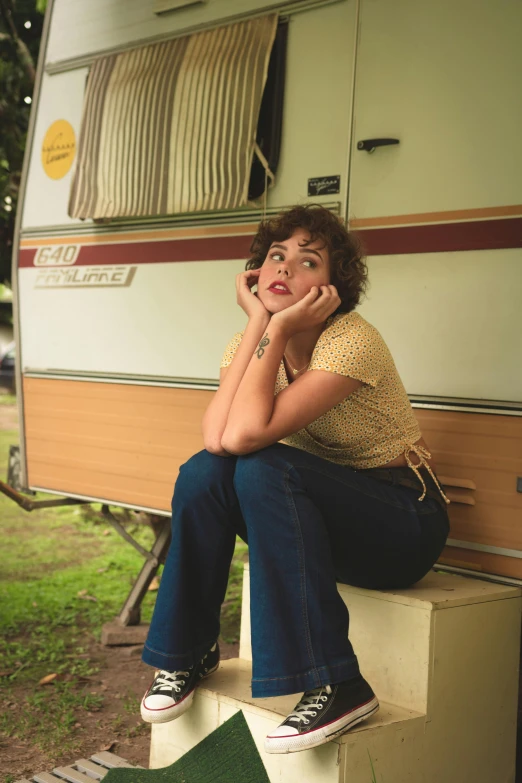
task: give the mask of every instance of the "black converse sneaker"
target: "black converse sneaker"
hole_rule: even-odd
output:
[[[195,665],[179,671],[169,672],[163,669],[159,672],[141,702],[141,715],[144,721],[151,723],[161,723],[170,721],[180,716],[191,706],[195,689],[200,680],[217,670],[219,663],[219,647],[216,642],[209,652]]]
[[[356,724],[364,720],[377,711],[380,705],[369,684],[359,675],[351,679],[337,684],[323,686],[306,692],[290,715],[273,731],[265,738],[265,750],[269,753],[289,753],[308,749],[322,744],[340,735]]]

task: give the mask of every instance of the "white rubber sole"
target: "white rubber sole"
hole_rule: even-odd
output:
[[[306,733],[279,737],[266,736],[264,748],[267,753],[282,754],[303,751],[323,744],[342,734],[359,723],[367,719],[378,711],[379,703],[376,696],[370,701],[328,725]]]
[[[147,709],[144,703],[148,693],[146,693],[142,700],[140,709],[141,717],[145,722],[153,724],[159,724],[169,722],[178,718],[191,707],[193,700],[196,687],[188,693],[182,701],[171,706],[156,710]],[[218,669],[219,663],[200,680],[200,681],[208,677]]]

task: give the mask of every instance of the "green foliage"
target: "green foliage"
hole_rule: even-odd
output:
[[[77,659],[84,637],[99,636],[102,624],[110,620],[118,613],[143,562],[142,557],[112,530],[104,536],[105,523],[97,525],[83,519],[79,509],[48,509],[27,515],[2,495],[0,503],[2,550],[8,554],[9,570],[2,573],[3,580],[0,584],[0,670],[9,672],[7,679],[13,682],[24,670],[24,676],[36,680],[50,672],[84,675],[91,664],[79,658],[72,666],[71,658]],[[132,534],[149,549],[154,536],[148,526]],[[150,620],[155,595],[148,593],[142,607],[143,621]],[[25,517],[18,520],[18,534],[12,524],[12,514]],[[60,556],[53,562],[52,545],[59,547]],[[59,511],[59,518],[52,523],[51,516]],[[63,540],[70,542],[63,548]]]
[[[3,565],[0,575],[0,671],[9,673],[2,678],[3,683],[13,683],[22,673],[34,681],[52,672],[85,676],[91,667],[89,660],[78,657],[85,652],[84,645],[92,635],[98,636],[102,625],[118,613],[143,563],[142,557],[112,530],[101,516],[87,506],[50,508],[26,513],[4,495],[0,495],[0,548],[3,554]],[[0,431],[0,475],[6,473],[9,445],[18,441],[18,432]],[[150,549],[154,538],[152,530],[147,526],[137,524],[126,528],[145,548]],[[141,607],[144,622],[151,618],[155,594],[148,593]]]
[[[31,72],[37,60],[43,19],[35,6],[35,0],[17,0],[16,4],[11,0],[0,0],[0,282],[11,280],[11,259],[15,216],[31,105],[24,100],[32,97],[34,82]],[[30,24],[29,28],[24,27],[26,23]]]
[[[372,774],[372,779],[371,783],[377,783],[377,778],[376,780],[375,772],[371,756],[369,751],[367,748],[368,755],[369,757]]]
[[[242,597],[243,567],[248,554],[248,547],[241,539],[237,538],[235,550],[231,566],[228,587],[221,613],[221,636],[225,642],[233,643],[238,641],[239,637]]]

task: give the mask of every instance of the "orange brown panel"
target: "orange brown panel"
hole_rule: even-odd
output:
[[[24,378],[24,404],[26,447],[29,486],[139,507],[168,511],[173,487],[180,465],[202,448],[201,419],[213,393],[209,391],[82,381]],[[516,491],[516,476],[522,476],[522,417],[416,409],[415,414],[436,461],[438,474],[453,501],[449,508],[452,539],[522,551],[522,494]],[[522,578],[522,559],[448,546],[440,562]]]
[[[210,391],[83,381],[24,378],[24,416],[28,485],[69,495],[83,496],[157,510],[169,511],[173,486],[181,464],[202,448],[201,419],[212,395]]]
[[[452,500],[449,510],[451,525],[450,539],[522,551],[522,494],[517,491],[517,477],[522,476],[522,417],[420,409],[415,409],[415,413],[427,442],[435,458],[438,473]],[[473,564],[491,573],[522,577],[522,560],[501,555],[457,548],[447,548],[441,562],[473,568]],[[470,565],[463,566],[461,561],[467,561]]]

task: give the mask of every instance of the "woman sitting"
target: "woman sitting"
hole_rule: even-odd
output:
[[[254,698],[305,692],[292,713],[265,739],[268,753],[299,751],[322,744],[372,715],[378,708],[377,698],[361,674],[348,634],[348,611],[337,590],[336,581],[372,589],[405,588],[420,580],[438,559],[449,531],[445,497],[436,478],[431,458],[390,353],[380,333],[355,311],[365,287],[367,270],[356,241],[336,216],[320,206],[297,206],[260,225],[245,272],[236,277],[237,300],[249,319],[245,330],[230,341],[223,358],[220,387],[203,417],[204,449],[181,467],[172,503],[172,540],[142,660],[161,670],[143,698],[141,712],[147,722],[164,722],[178,717],[190,706],[197,683],[219,666],[219,619],[237,533],[249,544]]]

